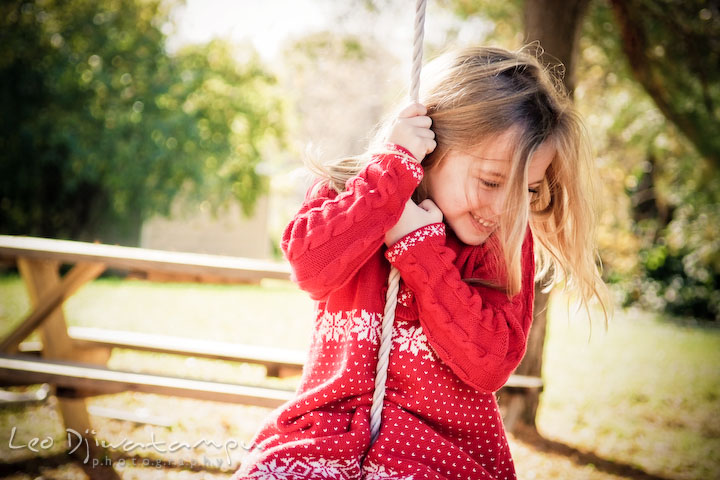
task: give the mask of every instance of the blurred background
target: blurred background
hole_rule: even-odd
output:
[[[0,234],[67,239],[150,248],[280,260],[279,237],[312,179],[302,166],[306,154],[326,159],[363,152],[378,121],[406,98],[410,64],[414,3],[407,0],[270,0],[263,2],[220,0],[8,0],[0,8]],[[565,309],[561,294],[551,296],[543,368],[546,383],[537,416],[538,437],[511,438],[521,478],[720,478],[720,173],[720,2],[716,0],[507,0],[444,0],[427,2],[425,59],[455,45],[494,44],[513,49],[540,39],[548,64],[564,63],[564,82],[588,124],[598,175],[599,239],[604,279],[611,286],[617,310],[608,331]],[[129,283],[110,273],[86,287],[65,305],[68,324],[130,329],[302,349],[308,346],[313,307],[301,292],[281,282],[251,286]],[[55,465],[27,464],[23,453],[6,449],[10,427],[49,413],[47,409],[0,409],[0,451],[7,455],[6,478],[35,478],[19,471],[25,469],[52,478],[72,474]],[[8,261],[0,272],[0,328],[7,333],[29,310],[29,300],[15,266]],[[266,411],[238,412],[237,407],[222,406],[228,434],[248,440]],[[120,354],[111,359],[123,367],[154,362],[172,370],[174,359]],[[217,364],[203,368],[179,359],[176,368],[217,375]],[[126,406],[143,401],[129,394],[98,400]],[[253,381],[253,371],[227,370],[226,378]],[[126,471],[123,478],[149,478],[148,470]],[[185,473],[178,468],[160,474],[164,479]],[[43,427],[62,437],[50,419]],[[204,474],[228,479],[227,471]]]

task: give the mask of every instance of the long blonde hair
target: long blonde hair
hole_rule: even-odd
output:
[[[549,286],[564,280],[567,286],[576,288],[585,306],[596,296],[605,310],[608,305],[607,289],[600,276],[595,243],[591,159],[588,137],[582,121],[558,79],[525,49],[515,52],[489,47],[474,47],[439,57],[424,68],[420,102],[427,107],[438,147],[422,161],[426,173],[439,165],[451,150],[468,150],[488,139],[512,130],[515,134],[504,213],[496,236],[505,267],[506,291],[510,297],[520,291],[522,279],[520,254],[528,223],[538,244],[536,250],[536,280],[542,280]],[[371,158],[367,155],[340,159],[330,164],[311,163],[309,167],[324,179],[321,184],[342,192],[347,181],[358,173]],[[537,149],[546,143],[555,148],[555,153],[538,193],[532,201],[528,197],[527,174],[530,160]],[[385,121],[368,152],[375,153],[381,150],[390,122]],[[412,198],[418,202],[428,197],[424,179]]]

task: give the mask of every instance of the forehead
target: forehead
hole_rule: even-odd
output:
[[[503,179],[509,174],[516,138],[513,132],[509,130],[463,152],[463,156],[468,160],[467,166],[472,174],[484,174],[497,179]],[[556,151],[554,146],[549,142],[544,142],[534,153],[528,168],[528,183],[532,184],[541,182],[548,167],[554,158]]]
[[[501,165],[509,163],[514,150],[516,135],[512,130],[508,130],[500,134],[488,137],[478,144],[468,149],[465,153],[479,160],[483,160]]]

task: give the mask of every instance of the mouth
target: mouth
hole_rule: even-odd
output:
[[[496,229],[496,223],[490,221],[478,216],[471,214],[471,217],[475,226],[477,229],[486,232],[490,232]]]

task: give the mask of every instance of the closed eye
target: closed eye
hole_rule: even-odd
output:
[[[500,186],[500,184],[496,182],[493,182],[482,179],[480,179],[481,183],[487,187],[490,188],[496,188]]]
[[[479,179],[480,181],[485,187],[490,188],[496,188],[501,187],[499,183],[486,180],[482,179]],[[536,195],[540,192],[538,188],[528,188],[528,192],[532,195]]]

